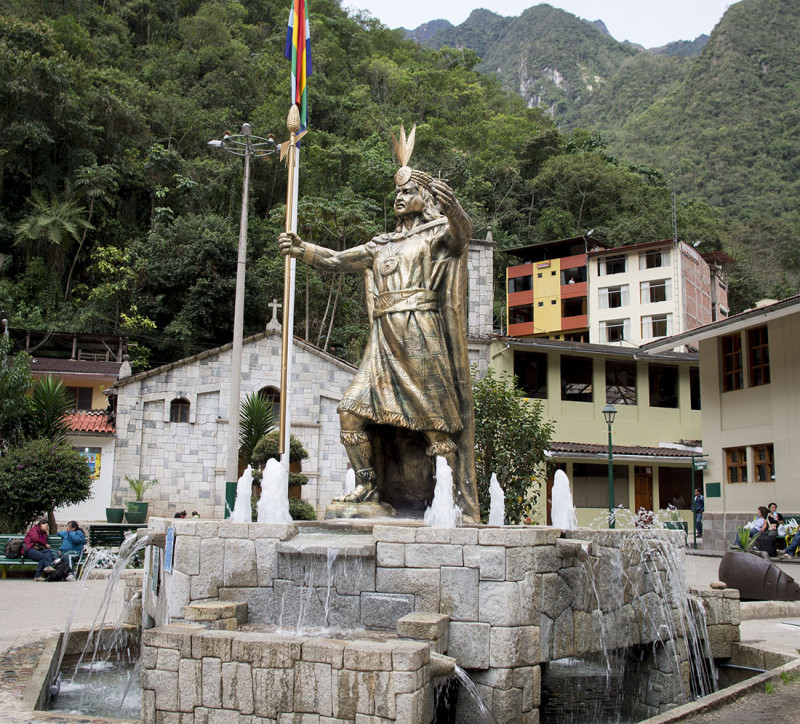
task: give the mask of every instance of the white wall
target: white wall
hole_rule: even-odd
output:
[[[106,521],[105,509],[111,505],[111,497],[114,461],[115,440],[114,436],[71,435],[69,439],[70,444],[79,449],[86,448],[101,448],[100,477],[92,482],[90,499],[81,503],[56,509],[55,516],[59,524],[70,520],[91,521]]]

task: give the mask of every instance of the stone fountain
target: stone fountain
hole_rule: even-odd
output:
[[[675,625],[687,617],[685,579],[672,554],[682,544],[680,531],[627,531],[563,530],[536,526],[432,528],[416,524],[346,523],[347,534],[331,523],[280,525],[160,519],[151,521],[152,531],[175,530],[171,572],[164,573],[164,549],[148,546],[143,589],[143,722],[157,721],[169,714],[194,715],[194,721],[228,721],[235,713],[256,717],[253,721],[362,721],[431,722],[437,678],[459,665],[468,672],[496,722],[538,722],[542,666],[556,659],[638,646],[650,682],[639,704],[643,719],[692,699],[692,661],[699,655],[721,656],[737,634],[738,599],[735,591],[705,591],[705,606],[717,651],[697,652],[687,624]],[[675,590],[675,581],[684,580],[684,590]]]

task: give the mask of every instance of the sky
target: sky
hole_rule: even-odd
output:
[[[628,40],[648,48],[658,47],[677,40],[692,40],[704,33],[708,35],[734,0],[547,0],[549,5],[560,8],[588,21],[603,20],[610,34],[618,41]],[[518,16],[527,8],[539,3],[535,0],[448,0],[342,0],[342,6],[354,10],[365,10],[391,28],[404,27],[411,29],[431,20],[445,18],[455,25],[461,24],[475,8],[486,8],[505,16]]]

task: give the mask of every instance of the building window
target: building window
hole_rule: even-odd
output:
[[[623,341],[630,338],[630,320],[626,319],[622,320],[612,320],[600,322],[600,328],[601,340],[605,342],[611,343]]]
[[[574,463],[573,468],[572,482],[573,494],[573,502],[576,507],[587,508],[602,508],[607,510],[609,503],[608,466],[601,464]],[[629,469],[627,465],[613,465],[612,476],[613,476],[615,505],[627,508],[629,504]]]
[[[598,300],[600,309],[618,308],[628,306],[630,302],[629,297],[629,285],[621,285],[613,287],[603,288],[599,290],[599,298]]]
[[[661,315],[642,316],[641,321],[641,330],[643,339],[655,338],[669,336],[672,332],[672,314],[663,314]]]
[[[592,359],[581,357],[561,356],[561,398],[566,401],[593,402]]]
[[[641,270],[663,267],[669,265],[669,250],[665,249],[651,249],[639,254],[639,266]]]
[[[179,423],[189,423],[190,404],[188,400],[184,398],[176,398],[171,401],[170,406],[170,422]]]
[[[514,372],[517,387],[522,390],[528,398],[547,399],[547,354],[537,353],[514,351]]]
[[[71,409],[80,410],[92,410],[93,389],[90,387],[65,387],[66,393],[71,405]]]
[[[737,448],[730,448],[724,449],[726,470],[727,470],[727,483],[740,483],[747,482],[747,452],[745,447],[739,447]]]
[[[557,302],[556,298],[551,300],[551,305],[555,305]]]
[[[651,407],[670,408],[678,408],[678,367],[667,365],[650,365],[649,370],[649,403]]]
[[[670,300],[670,288],[666,280],[658,280],[656,281],[645,281],[640,283],[640,296],[642,304],[664,302]]]
[[[767,326],[752,329],[747,331],[748,345],[749,375],[749,380],[750,386],[760,386],[770,383],[770,370]]]
[[[615,256],[609,256],[604,259],[601,259],[598,266],[598,274],[601,276],[625,273],[626,269],[626,255],[619,255]]]
[[[532,322],[533,320],[533,307],[529,305],[528,306],[514,307],[509,309],[509,324],[518,324]]]
[[[560,282],[563,285],[587,282],[587,268],[584,266],[561,270]]]
[[[691,408],[693,410],[701,410],[701,392],[699,368],[695,367],[690,367],[690,386]]]
[[[739,333],[721,337],[722,373],[723,391],[729,391],[741,389],[743,386],[743,375],[741,335]]]
[[[753,445],[754,471],[755,482],[774,482],[775,478],[774,461],[774,449],[773,444]]]
[[[605,365],[606,381],[606,403],[620,405],[637,405],[636,382],[636,362],[624,362],[606,361]]]
[[[540,272],[538,273],[537,274],[537,278],[540,278],[540,280],[543,276],[544,275]]]
[[[562,317],[573,317],[585,315],[587,314],[587,301],[586,297],[581,297],[579,298],[566,299],[562,301]],[[556,303],[555,299],[552,303]]]
[[[272,406],[272,416],[276,424],[278,423],[280,414],[280,392],[277,388],[269,386],[261,389],[258,393],[259,397],[271,402]]]
[[[514,293],[528,291],[532,290],[533,282],[532,276],[526,275],[527,276],[514,277],[508,279],[508,293]]]

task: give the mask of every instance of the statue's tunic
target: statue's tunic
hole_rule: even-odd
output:
[[[340,403],[339,410],[350,412],[378,423],[418,430],[437,430],[454,434],[462,429],[453,371],[440,308],[441,295],[451,293],[445,287],[449,269],[468,248],[468,237],[463,241],[455,239],[445,217],[419,226],[410,231],[384,234],[363,245],[341,252],[315,247],[312,263],[317,268],[339,272],[366,270],[371,281],[371,327],[369,340],[359,370]]]

